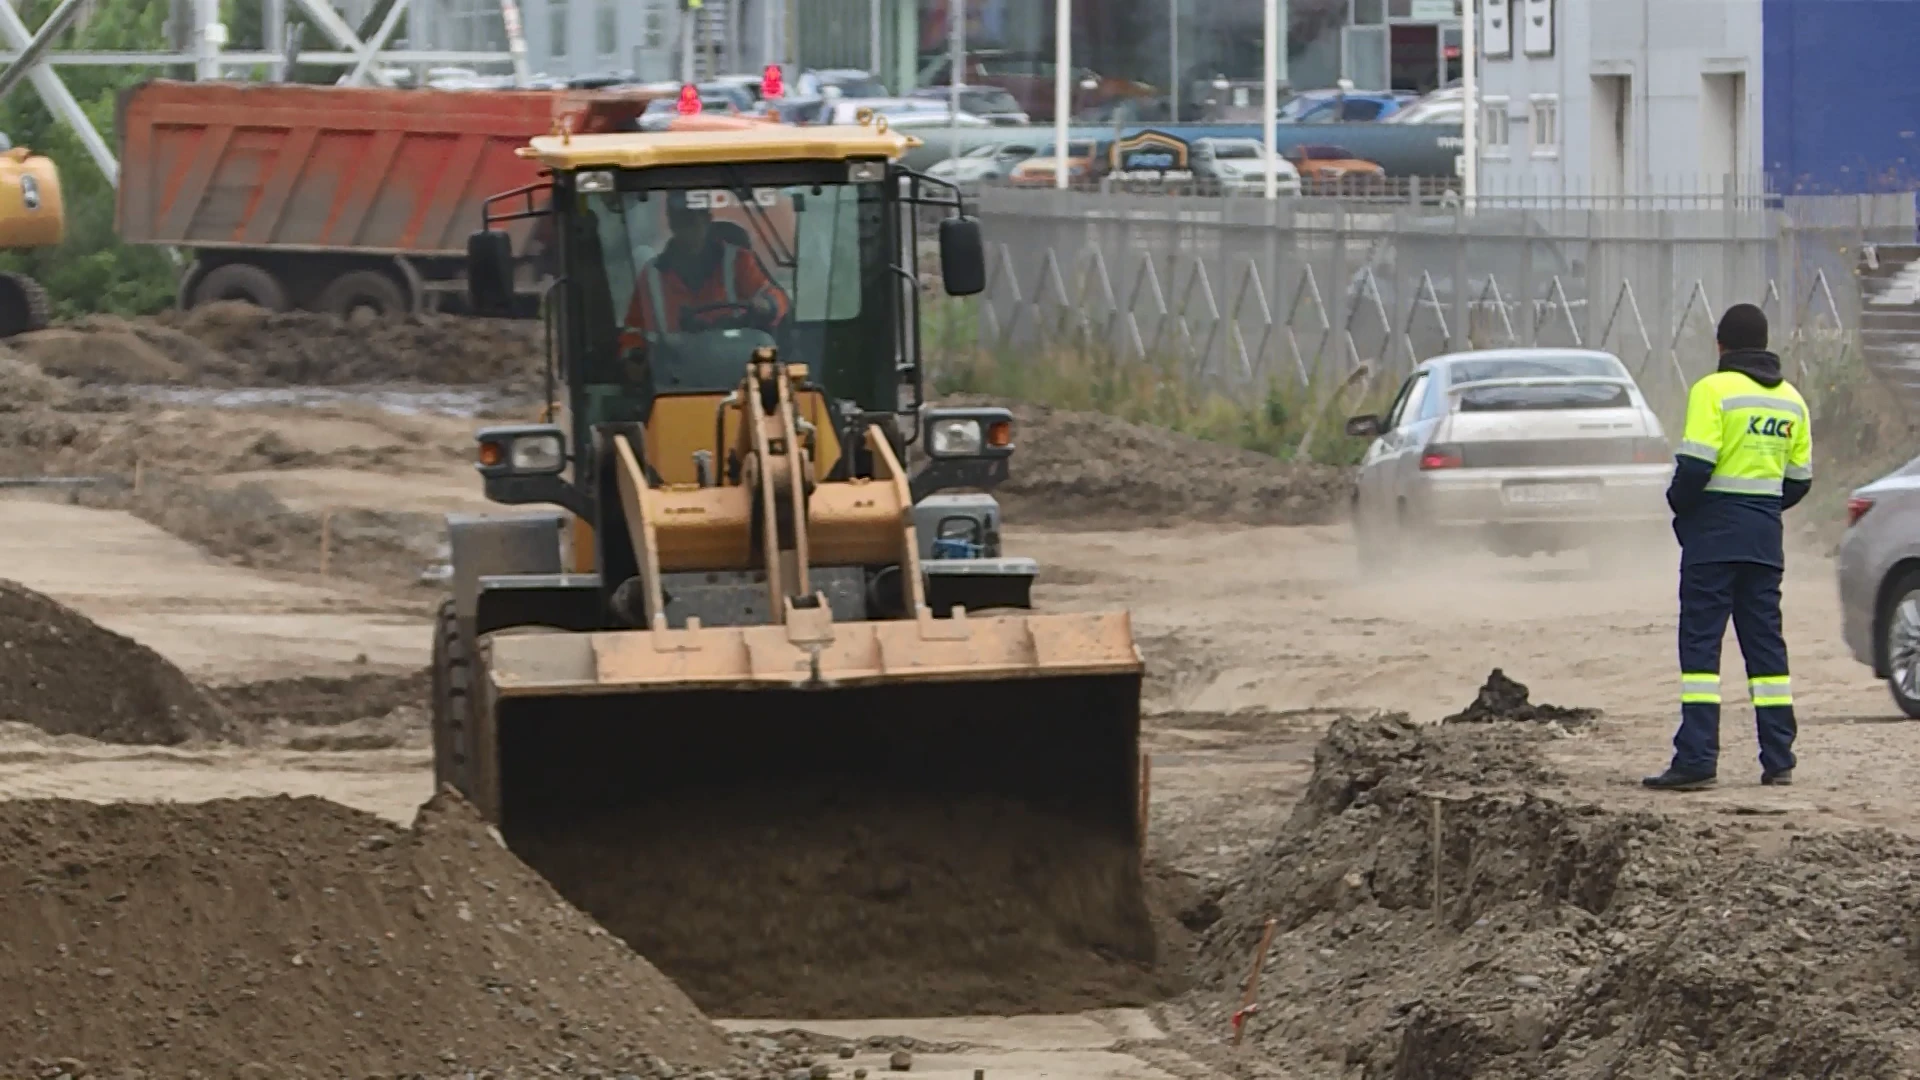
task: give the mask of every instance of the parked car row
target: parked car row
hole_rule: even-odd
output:
[[[929,168],[932,175],[957,183],[980,184],[1006,183],[1018,187],[1053,187],[1057,160],[1054,144],[1023,136],[979,145],[961,155],[938,162]],[[1192,140],[1188,164],[1192,182],[1231,194],[1264,194],[1266,171],[1265,146],[1256,138],[1206,137]],[[1298,195],[1311,186],[1324,185],[1352,178],[1385,177],[1384,168],[1342,147],[1328,144],[1302,144],[1275,156],[1274,169],[1281,194]],[[1098,182],[1108,170],[1095,140],[1076,140],[1069,143],[1066,163],[1073,186]]]

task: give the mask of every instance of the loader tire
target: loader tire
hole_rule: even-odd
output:
[[[0,273],[0,338],[9,338],[19,334],[45,329],[50,319],[50,300],[44,288],[31,277],[13,273]]]
[[[431,716],[436,785],[450,785],[471,799],[470,742],[472,735],[472,685],[471,644],[463,637],[453,598],[447,598],[437,614],[432,659],[432,689]]]

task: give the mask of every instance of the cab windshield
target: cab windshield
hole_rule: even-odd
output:
[[[572,261],[581,273],[588,346],[579,384],[587,399],[588,422],[642,418],[656,394],[722,391],[736,386],[754,349],[774,345],[786,360],[807,364],[813,377],[835,395],[865,401],[874,370],[891,372],[892,320],[886,206],[878,183],[616,191],[583,195],[577,237],[593,250]]]

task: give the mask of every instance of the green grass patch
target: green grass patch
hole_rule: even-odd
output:
[[[1340,465],[1357,464],[1368,442],[1344,435],[1344,420],[1351,414],[1384,411],[1396,387],[1362,377],[1309,383],[1280,379],[1239,387],[1224,387],[1196,377],[1181,356],[1165,350],[1143,356],[1074,334],[1051,335],[1045,343],[1017,349],[991,347],[981,341],[976,304],[972,301],[942,301],[927,305],[922,339],[935,393],[943,395],[976,394],[1070,410],[1096,412],[1210,441],[1265,453],[1280,459]]]

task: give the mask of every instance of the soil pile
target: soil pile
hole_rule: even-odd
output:
[[[387,715],[397,709],[422,706],[428,701],[431,682],[429,669],[403,674],[369,672],[348,677],[299,676],[220,686],[213,691],[232,713],[243,721],[258,724],[276,721],[308,727],[336,726]]]
[[[1221,897],[1221,919],[1205,933],[1196,967],[1206,991],[1192,998],[1201,1028],[1227,1032],[1265,919],[1278,921],[1259,1010],[1244,1021],[1251,1045],[1272,1051],[1274,1067],[1351,1076],[1583,1080],[1593,1076],[1894,1077],[1920,1070],[1920,1032],[1911,1005],[1920,987],[1920,901],[1913,897],[1920,845],[1879,833],[1796,839],[1781,856],[1761,856],[1732,828],[1541,798],[1525,790],[1551,778],[1536,755],[1551,726],[1490,723],[1424,728],[1388,717],[1337,721],[1317,755],[1313,785],[1274,844]]]
[[[187,806],[93,805],[62,801],[0,803],[0,953],[17,977],[0,980],[0,1072],[41,1075],[41,1063],[69,1057],[72,1075],[139,1069],[156,1076],[464,1074],[468,1069],[677,1073],[675,1068],[730,1065],[730,1043],[657,971],[563,901],[503,847],[469,807],[450,795],[425,805],[411,830],[319,799],[251,799]]]
[[[151,475],[139,493],[118,487],[83,489],[77,500],[87,505],[126,510],[213,555],[250,568],[308,573],[317,572],[323,532],[329,536],[330,569],[333,573],[399,590],[422,583],[424,571],[442,558],[446,524],[440,515],[357,508],[326,513],[290,508],[261,483],[243,483],[230,488],[209,487],[190,478]]]
[[[1006,500],[1012,522],[1102,528],[1198,521],[1290,525],[1323,522],[1345,507],[1351,487],[1349,472],[1332,466],[1293,463],[1100,414],[1014,404],[1016,446],[1008,479],[996,492]]]
[[[995,798],[918,799],[892,790],[877,798],[842,789],[807,792],[785,785],[761,800],[736,792],[588,818],[564,818],[508,834],[514,849],[565,895],[667,972],[708,1012],[725,1016],[830,1018],[1071,1012],[1086,1008],[1150,1004],[1184,988],[1158,958],[1134,849],[1106,833]]]
[[[404,674],[370,672],[342,678],[302,676],[220,686],[211,691],[247,728],[258,733],[265,744],[304,752],[376,750],[403,747],[430,748],[431,740],[426,709],[430,694],[430,671],[423,669]]]
[[[12,414],[29,413],[66,406],[76,397],[77,389],[70,381],[48,374],[35,364],[25,360],[10,350],[0,349],[0,412]]]
[[[234,739],[241,734],[231,715],[192,683],[184,673],[149,648],[102,627],[52,599],[10,581],[0,580],[0,720],[23,722],[53,734],[75,734],[113,743],[173,745],[197,739]]]
[[[1442,719],[1445,724],[1510,722],[1521,723],[1557,723],[1567,727],[1587,725],[1599,720],[1600,710],[1589,708],[1569,708],[1546,704],[1533,704],[1527,687],[1505,675],[1501,669],[1495,667],[1473,701],[1466,709]]]
[[[137,319],[97,314],[12,339],[10,345],[45,371],[84,382],[109,384],[185,382],[200,386],[341,385],[400,382],[444,384],[508,383],[534,386],[545,362],[538,322],[424,315],[354,324],[332,316],[300,312],[272,313],[242,303],[224,303]]]

